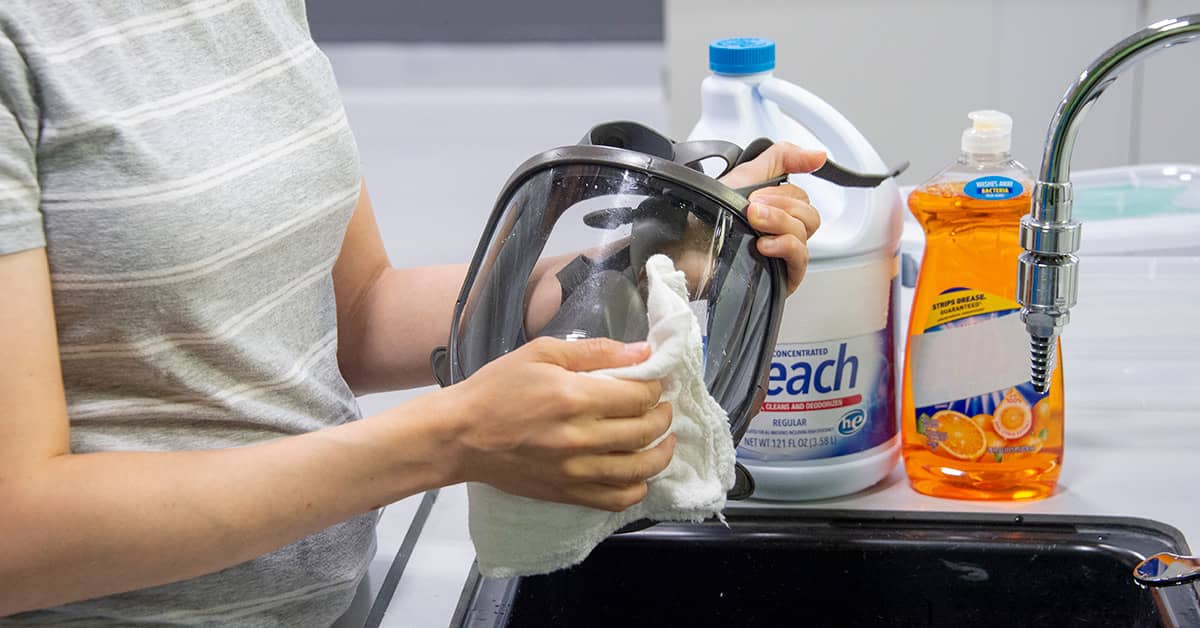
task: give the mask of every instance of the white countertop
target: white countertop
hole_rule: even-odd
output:
[[[918,494],[909,487],[901,464],[883,482],[865,491],[846,497],[805,503],[773,504],[754,500],[742,503],[755,506],[944,512],[1004,512],[1016,514],[1062,514],[1128,516],[1155,520],[1179,528],[1195,549],[1200,540],[1200,414],[1146,410],[1109,411],[1084,409],[1068,414],[1064,467],[1057,492],[1046,499],[1022,502],[981,502],[941,499]],[[447,626],[451,620],[475,556],[467,532],[465,489],[461,485],[440,490],[405,568],[379,624],[367,624],[396,628]],[[382,598],[375,606],[385,607]]]

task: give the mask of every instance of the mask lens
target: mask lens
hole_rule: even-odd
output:
[[[705,382],[710,393],[730,416],[744,416],[753,398],[746,391],[752,391],[757,383],[762,355],[769,350],[774,298],[774,286],[767,261],[755,248],[756,235],[744,223],[727,215],[721,237],[714,239],[722,245],[716,261],[714,276],[703,295],[706,301]]]
[[[754,249],[755,234],[733,212],[712,199],[645,173],[605,165],[567,164],[541,170],[518,185],[495,220],[452,338],[451,357],[463,377],[536,336],[550,336],[569,340],[603,337],[633,343],[647,338],[645,261],[654,254],[666,254],[686,276],[690,300],[705,337],[705,381],[714,397],[731,416],[740,416],[756,376],[771,320],[773,286],[765,259]]]

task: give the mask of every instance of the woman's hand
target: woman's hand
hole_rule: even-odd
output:
[[[786,263],[789,294],[795,291],[803,278],[809,260],[807,240],[820,226],[820,218],[804,190],[790,184],[759,189],[750,195],[751,204],[746,211],[753,227],[768,236],[760,237],[757,244],[759,251],[764,255],[781,259]],[[744,187],[786,174],[811,172],[821,167],[827,158],[824,152],[808,151],[786,142],[777,142],[756,158],[737,167],[720,180],[731,188]]]
[[[676,446],[674,434],[647,449],[670,428],[672,414],[669,404],[660,404],[661,384],[656,381],[641,382],[594,377],[578,372],[625,366],[645,361],[651,351],[644,342],[630,345],[607,339],[565,340],[539,338],[488,364],[459,384],[434,394],[447,395],[455,416],[462,417],[454,449],[459,457],[459,480],[483,482],[512,494],[621,512],[645,498],[648,479],[665,470]]]

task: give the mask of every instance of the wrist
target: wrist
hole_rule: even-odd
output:
[[[356,457],[371,469],[370,475],[381,481],[387,493],[383,498],[388,503],[425,491],[439,488],[464,481],[460,440],[457,435],[461,422],[454,401],[442,389],[423,395],[374,415],[335,429],[348,429],[347,434],[359,434],[353,439],[358,449]]]
[[[469,481],[469,452],[462,437],[467,427],[467,418],[472,415],[470,403],[464,394],[464,386],[440,388],[422,397],[424,418],[428,421],[429,440],[432,444],[430,462],[439,480],[439,486],[446,486]]]

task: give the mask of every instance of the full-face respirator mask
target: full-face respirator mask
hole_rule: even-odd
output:
[[[748,194],[756,188],[782,183],[786,176],[735,191],[703,173],[699,162],[713,158],[724,161],[724,173],[762,152],[771,142],[760,139],[744,149],[722,140],[676,143],[646,127],[631,122],[614,122],[593,127],[579,145],[548,150],[524,162],[505,184],[484,231],[455,308],[448,346],[433,352],[434,370],[443,386],[462,381],[489,362],[539,336],[573,339],[605,337],[625,342],[645,341],[648,329],[644,264],[653,254],[666,254],[687,278],[689,299],[704,338],[704,380],[708,391],[727,414],[736,445],[766,396],[765,382],[787,292],[783,262],[759,254],[755,243],[759,234],[747,220]],[[748,476],[740,472],[733,498],[752,492]]]

